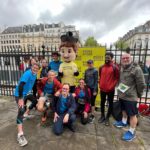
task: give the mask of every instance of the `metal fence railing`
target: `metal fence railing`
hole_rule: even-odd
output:
[[[33,50],[29,49],[27,50],[23,49],[11,51],[12,50],[4,50],[0,51],[0,95],[5,95],[9,96],[13,95],[13,92],[16,85],[19,79],[23,72],[23,71],[20,67],[21,63],[24,61],[25,64],[30,58],[35,57],[40,61],[42,58],[46,58],[48,61],[49,62],[51,58],[51,53],[57,49],[53,49],[49,50],[43,48],[43,50]],[[144,73],[146,82],[145,89],[144,93],[139,102],[142,103],[150,104],[150,73],[149,73],[144,70],[147,66],[149,62],[149,67],[150,65],[150,48],[149,50],[147,45],[145,49],[143,49],[140,47],[141,48],[127,49],[128,52],[132,54],[133,58],[133,61],[139,63]],[[110,49],[112,48],[106,50],[114,53],[114,62],[120,65],[121,61],[121,59],[120,59],[122,55],[126,50],[123,49]],[[149,70],[150,72],[150,67]]]

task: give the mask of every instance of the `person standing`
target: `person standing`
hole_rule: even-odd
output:
[[[88,69],[85,70],[84,79],[87,86],[90,90],[91,94],[91,114],[89,118],[89,123],[93,123],[94,119],[95,119],[94,115],[95,111],[95,101],[98,91],[98,72],[96,68],[94,68],[93,60],[88,60],[87,63]]]
[[[59,81],[60,81],[60,79],[58,75],[60,64],[63,62],[59,60],[59,56],[60,57],[58,52],[53,52],[52,55],[52,61],[50,61],[48,66],[48,70],[52,70],[56,72],[56,76]]]
[[[48,60],[44,59],[41,61],[41,67],[38,72],[37,77],[37,79],[40,79],[44,77],[47,77],[48,70],[47,61]]]
[[[113,53],[109,52],[107,52],[105,56],[105,64],[100,67],[99,70],[99,86],[100,90],[101,104],[101,116],[99,120],[98,121],[99,123],[103,123],[105,120],[105,125],[108,126],[109,124],[109,118],[112,113],[113,107],[113,102],[115,90],[116,84],[118,83],[119,77],[119,71],[118,66],[113,63]],[[106,96],[109,104],[107,114],[105,118],[105,108]]]
[[[138,97],[139,99],[142,95],[145,85],[145,81],[143,73],[139,65],[135,63],[132,62],[132,58],[130,54],[127,53],[123,54],[121,59],[122,65],[120,73],[120,77],[118,89],[118,96],[121,104],[122,114],[123,116],[121,121],[116,121],[113,125],[119,128],[127,126],[127,118],[129,117],[130,126],[129,130],[124,133],[122,137],[123,140],[126,141],[131,141],[136,137],[135,135],[135,131],[137,124],[137,116],[138,112],[137,105]]]
[[[23,117],[25,110],[24,101],[30,92],[31,92],[36,79],[38,70],[39,69],[39,65],[36,63],[32,65],[31,69],[28,70],[24,72],[24,73],[20,79],[20,80],[17,86],[16,87],[14,95],[18,106],[18,110],[17,121],[16,119],[18,132],[17,140],[20,145],[20,146],[24,146],[27,145],[28,141],[26,139],[24,135],[23,128]]]

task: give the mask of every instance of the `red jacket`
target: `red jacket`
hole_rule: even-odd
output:
[[[87,93],[85,89],[83,89],[83,90],[85,94],[85,102],[84,111],[88,113],[90,110],[90,105],[91,93],[89,88],[87,88]],[[78,85],[78,87],[76,87],[75,91],[76,97],[75,97],[77,101],[78,99],[78,97],[81,89]]]
[[[112,92],[115,88],[115,87],[118,82],[119,78],[119,70],[118,66],[112,63],[108,64],[104,64],[101,68],[100,66],[101,69],[99,69],[99,86],[101,91],[106,92]]]
[[[45,86],[48,79],[48,77],[45,77],[43,78],[39,81],[37,83],[37,91],[40,96],[43,91]],[[54,89],[54,93],[58,91],[61,91],[62,87],[62,85],[55,77],[53,81],[54,84],[53,89]]]

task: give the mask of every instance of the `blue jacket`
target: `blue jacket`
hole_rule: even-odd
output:
[[[76,103],[74,97],[73,98],[72,94],[69,94],[67,98],[67,105],[66,103],[67,107],[67,110],[63,113],[68,113],[70,115],[74,113],[76,109]],[[53,110],[55,112],[58,114],[60,114],[59,110],[61,109],[59,109],[61,104],[60,99],[61,101],[61,94],[59,97],[55,97],[52,104]]]

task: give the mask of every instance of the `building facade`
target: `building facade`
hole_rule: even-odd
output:
[[[146,48],[147,43],[148,44],[148,48],[150,48],[150,21],[148,21],[143,25],[139,25],[141,26],[136,27],[132,30],[131,30],[124,35],[122,39],[124,43],[125,42],[131,49],[135,48],[139,48],[141,47],[142,49]]]
[[[77,31],[73,25],[65,25],[65,24],[61,22],[57,24],[41,24],[37,25],[35,24],[31,25],[27,25],[16,27],[9,27],[2,31],[0,35],[0,51],[14,51],[23,49],[30,50],[35,49],[33,50],[38,50],[42,49],[43,44],[46,49],[58,50],[60,43],[60,37],[63,33],[64,34],[69,31],[73,32],[73,35],[79,38],[79,31]]]

